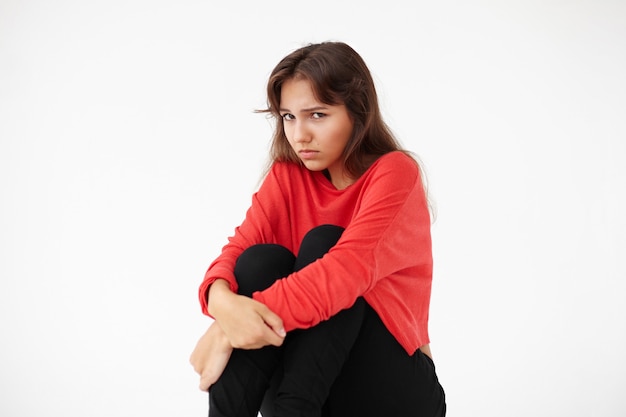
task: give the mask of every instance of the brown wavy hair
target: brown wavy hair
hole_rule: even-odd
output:
[[[283,121],[279,111],[282,86],[289,79],[304,79],[310,82],[316,99],[325,104],[332,105],[344,104],[353,122],[353,132],[343,152],[343,161],[347,174],[356,179],[362,175],[374,161],[384,154],[394,151],[404,151],[389,128],[383,120],[379,107],[378,98],[372,76],[362,57],[350,46],[341,42],[325,42],[316,44],[310,44],[294,51],[281,60],[272,71],[267,84],[267,109],[259,111],[271,114],[276,122],[270,152],[270,163],[287,161],[301,163],[299,158],[292,149],[285,135]]]

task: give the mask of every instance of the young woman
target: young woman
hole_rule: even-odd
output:
[[[445,416],[445,394],[437,378],[429,350],[428,319],[432,274],[430,214],[418,163],[399,145],[381,117],[372,76],[363,60],[350,46],[336,41],[305,46],[286,56],[271,73],[267,88],[269,113],[277,120],[271,151],[271,166],[244,219],[216,260],[209,267],[199,291],[202,310],[215,320],[199,341],[190,359],[201,378],[200,388],[209,391],[209,416],[256,416],[259,409],[264,416]]]

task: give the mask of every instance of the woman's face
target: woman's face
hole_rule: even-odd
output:
[[[354,182],[345,173],[342,157],[343,152],[351,136],[353,128],[353,124],[345,105],[330,105],[319,102],[316,98],[308,80],[300,79],[290,79],[282,84],[279,110],[284,123],[284,132],[291,146],[306,167],[313,171],[321,171],[327,169],[330,174],[331,181],[336,188],[342,189]]]

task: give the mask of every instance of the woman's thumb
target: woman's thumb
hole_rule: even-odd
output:
[[[263,319],[266,324],[278,335],[282,338],[286,337],[286,332],[283,325],[282,319],[278,315],[267,309],[263,315]]]

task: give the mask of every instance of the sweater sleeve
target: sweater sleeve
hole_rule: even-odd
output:
[[[301,270],[279,280],[266,290],[254,293],[253,297],[266,305],[282,318],[287,331],[299,328],[309,328],[351,306],[357,298],[375,290],[382,280],[402,271],[421,265],[427,270],[433,266],[430,248],[430,218],[417,164],[404,154],[396,153],[390,157],[381,159],[367,179],[358,209],[336,245],[324,256]],[[426,248],[416,254],[416,246]],[[404,297],[415,296],[406,293]]]
[[[275,233],[277,222],[286,215],[286,204],[277,177],[277,171],[279,167],[276,163],[270,171],[257,192],[253,194],[251,204],[241,225],[236,228],[233,236],[228,238],[228,243],[223,247],[220,255],[210,265],[199,288],[199,298],[203,314],[209,315],[208,308],[207,292],[211,284],[220,278],[228,281],[232,291],[237,292],[238,286],[234,274],[234,269],[236,261],[242,252],[247,248],[255,244],[271,242],[275,240]]]

